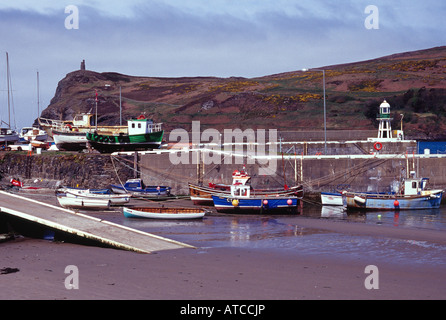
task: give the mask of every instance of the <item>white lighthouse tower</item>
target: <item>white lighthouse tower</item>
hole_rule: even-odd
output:
[[[390,117],[390,107],[389,103],[385,100],[381,103],[380,108],[380,112],[377,118],[378,122],[379,120],[378,139],[381,140],[388,139],[392,139],[391,121],[394,119]]]

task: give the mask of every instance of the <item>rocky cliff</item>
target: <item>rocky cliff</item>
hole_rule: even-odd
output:
[[[219,130],[226,128],[261,128],[285,131],[323,130],[323,110],[322,71],[296,71],[256,78],[216,78],[208,77],[160,78],[131,76],[111,72],[99,73],[87,70],[78,70],[70,73],[59,82],[55,95],[50,104],[40,115],[45,118],[60,119],[71,119],[75,113],[95,111],[95,91],[98,91],[98,122],[105,125],[119,123],[121,93],[123,124],[129,118],[137,116],[142,113],[158,122],[163,122],[167,131],[177,128],[190,129],[192,121],[200,121],[201,129],[212,128]],[[373,129],[377,126],[375,120],[379,105],[385,98],[391,105],[395,127],[399,127],[402,121],[407,136],[418,139],[445,139],[446,120],[446,46],[398,54],[367,61],[324,67],[326,79],[327,111],[327,130]]]

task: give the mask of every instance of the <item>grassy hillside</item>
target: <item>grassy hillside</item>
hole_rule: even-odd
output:
[[[69,119],[77,112],[95,111],[95,90],[98,90],[98,106],[99,122],[103,124],[119,124],[119,91],[121,87],[124,121],[143,113],[159,122],[164,122],[166,131],[176,128],[190,129],[192,120],[200,121],[202,130],[206,128],[254,128],[276,129],[286,131],[323,130],[323,109],[322,72],[310,71],[297,71],[255,78],[214,78],[210,77],[170,78],[138,77],[109,72],[101,73],[90,71],[74,71],[59,82],[55,95],[50,104],[42,113],[42,118]],[[391,104],[395,127],[399,127],[402,115],[405,134],[415,138],[445,138],[446,123],[446,46],[424,50],[398,54],[367,61],[324,67],[326,78],[327,130],[372,129],[376,127],[375,118],[380,104],[384,98]]]

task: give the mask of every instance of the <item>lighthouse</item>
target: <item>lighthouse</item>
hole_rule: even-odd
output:
[[[380,108],[380,112],[377,118],[379,122],[378,137],[379,140],[384,139],[392,139],[391,121],[394,119],[390,117],[390,104],[385,100],[381,103]]]

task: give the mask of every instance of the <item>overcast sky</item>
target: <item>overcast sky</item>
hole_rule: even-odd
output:
[[[7,121],[6,69],[5,52],[9,53],[15,113],[15,125],[19,128],[30,125],[37,116],[37,70],[40,76],[40,112],[48,105],[55,92],[58,83],[67,73],[79,69],[81,60],[85,59],[87,69],[100,72],[112,71],[132,75],[168,77],[191,76],[210,76],[227,77],[231,76],[254,77],[315,67],[365,60],[396,53],[445,45],[446,33],[446,2],[439,0],[398,0],[392,1],[354,0],[128,0],[2,0],[0,6],[0,117]],[[73,10],[65,12],[68,5],[78,8],[78,20]],[[374,5],[378,11],[364,11],[368,5]]]

